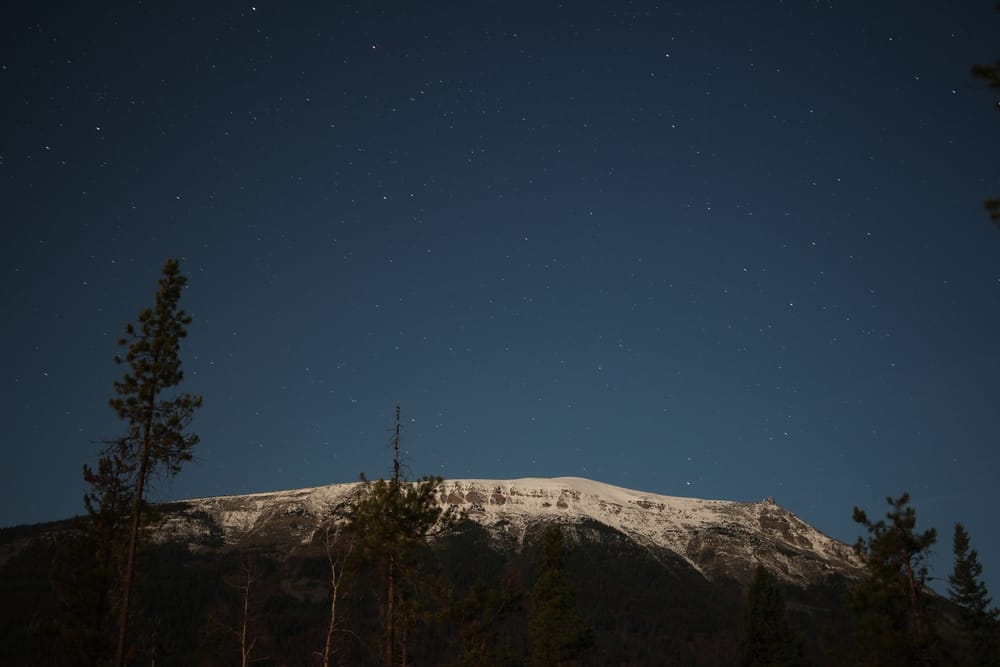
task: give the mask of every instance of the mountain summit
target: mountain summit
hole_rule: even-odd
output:
[[[485,528],[499,550],[522,550],[527,537],[549,523],[580,526],[599,524],[625,536],[658,558],[669,554],[682,560],[711,582],[728,579],[747,584],[757,564],[762,564],[786,583],[802,586],[817,584],[832,576],[853,579],[860,574],[861,562],[848,545],[828,537],[770,499],[749,503],[668,496],[631,490],[583,478],[561,477],[502,480],[464,479],[446,480],[441,487],[440,503],[458,508],[471,520]],[[285,491],[187,500],[171,505],[172,511],[156,529],[162,539],[193,539],[209,534],[220,536],[227,544],[268,543],[309,544],[324,520],[359,489],[359,482]]]

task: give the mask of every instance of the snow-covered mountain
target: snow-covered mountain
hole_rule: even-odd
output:
[[[626,489],[582,478],[564,477],[551,479],[531,478],[508,480],[448,480],[443,483],[440,503],[457,508],[488,531],[499,549],[518,549],[544,525],[553,522],[576,526],[575,535],[585,535],[589,521],[596,522],[623,534],[658,558],[680,558],[711,581],[729,579],[746,583],[759,562],[790,584],[805,586],[826,582],[830,577],[855,578],[860,572],[860,562],[850,546],[830,538],[769,499],[751,503],[666,496]],[[155,530],[162,539],[184,539],[194,542],[211,535],[231,545],[258,543],[308,544],[331,512],[359,490],[358,482],[268,493],[196,499],[175,503]]]

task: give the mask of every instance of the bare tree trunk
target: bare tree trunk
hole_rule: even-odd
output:
[[[401,633],[401,667],[408,667],[407,639],[408,619],[404,616],[402,624]]]
[[[331,594],[330,620],[327,630],[322,658],[323,667],[329,667],[332,648],[332,639],[337,621],[336,608],[340,585],[343,578],[347,559],[354,546],[349,547],[342,559],[334,557],[329,524],[325,527],[326,541],[326,552],[330,569]]]
[[[395,618],[395,596],[396,554],[395,543],[390,545],[388,557],[386,621],[386,634],[385,663],[386,667],[392,667],[394,658],[395,630],[394,622]]]
[[[247,627],[249,608],[249,603],[250,581],[248,576],[246,586],[244,590],[242,618],[240,633],[241,657],[241,663],[242,667],[247,667],[249,660],[249,653],[247,647]]]
[[[388,551],[386,630],[385,667],[393,667],[394,663],[395,633],[396,598],[397,552],[397,532],[399,527],[394,522],[391,529],[392,533]],[[393,440],[394,453],[392,487],[392,494],[400,494],[400,464],[399,453],[400,431],[400,408],[398,404],[395,409],[395,434]],[[395,516],[391,519],[395,522],[399,518]],[[394,497],[394,504],[398,501],[398,497]]]
[[[902,560],[905,579],[913,616],[914,630],[919,647],[921,658],[930,665],[930,657],[928,653],[928,646],[929,632],[924,613],[923,602],[920,597],[918,587],[908,552],[904,553]]]
[[[239,630],[234,631],[240,641],[241,667],[247,667],[252,661],[252,655],[257,639],[251,637],[249,629],[250,605],[250,597],[252,586],[256,581],[258,577],[254,564],[245,561],[243,565],[243,576],[239,583],[232,586],[242,592],[242,609],[240,626]]]
[[[142,502],[145,482],[149,472],[150,454],[150,441],[152,426],[150,417],[145,426],[139,470],[137,477],[133,502],[129,539],[125,569],[122,576],[122,601],[119,613],[119,624],[115,663],[116,667],[124,667],[126,658],[125,650],[126,646],[132,587],[134,578],[135,562],[140,529]],[[148,413],[152,416],[152,407]]]

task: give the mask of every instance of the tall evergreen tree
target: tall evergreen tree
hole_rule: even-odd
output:
[[[383,580],[384,591],[380,597],[383,635],[382,662],[387,667],[407,663],[409,658],[407,636],[414,606],[418,601],[413,593],[425,581],[418,564],[418,551],[427,545],[429,538],[452,528],[457,520],[456,512],[443,510],[437,500],[443,478],[429,476],[412,483],[403,480],[399,453],[400,433],[400,409],[397,405],[395,432],[393,439],[393,476],[388,480],[367,481],[362,474],[364,485],[359,499],[350,511],[346,529],[356,542],[359,559],[373,564]]]
[[[805,665],[802,644],[795,636],[788,625],[784,598],[776,579],[762,565],[757,566],[754,578],[748,589],[743,628],[739,647],[741,667],[787,667]]]
[[[962,523],[955,523],[953,542],[954,561],[953,572],[948,578],[950,598],[961,607],[960,622],[970,642],[972,663],[978,665],[1000,665],[1000,637],[998,637],[1000,610],[990,605],[992,601],[981,578],[983,566],[979,563],[977,551],[970,548],[970,538]]]
[[[198,443],[198,436],[186,432],[195,411],[203,403],[200,396],[184,393],[163,397],[163,393],[178,386],[183,378],[180,356],[180,342],[186,335],[191,319],[179,306],[180,297],[187,280],[180,272],[179,260],[171,259],[164,264],[153,308],[140,311],[137,324],[127,323],[124,337],[117,342],[125,351],[124,356],[115,356],[115,362],[129,367],[123,377],[114,383],[115,396],[108,403],[126,425],[126,434],[122,439],[122,456],[133,475],[129,531],[121,582],[121,596],[115,665],[123,665],[125,661],[137,551],[147,482],[156,471],[172,475],[178,473],[182,463],[192,459],[191,449]]]
[[[866,564],[863,580],[849,592],[848,602],[854,616],[854,645],[858,664],[879,666],[904,665],[908,667],[932,665],[937,663],[936,640],[930,622],[925,590],[927,575],[926,559],[936,539],[936,530],[917,532],[915,510],[909,506],[909,495],[905,492],[898,499],[886,498],[891,509],[882,520],[873,523],[862,509],[855,507],[853,517],[856,522],[865,526],[869,537],[859,539],[854,547]]]
[[[531,651],[531,664],[540,667],[549,667],[575,664],[585,650],[593,644],[592,630],[576,606],[574,588],[566,572],[567,552],[562,531],[559,526],[553,525],[546,528],[542,536],[542,549],[537,564],[539,573],[530,595],[529,636]]]

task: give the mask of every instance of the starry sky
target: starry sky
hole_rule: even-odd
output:
[[[997,97],[968,68],[1000,58],[1000,16],[989,1],[946,3],[793,1],[715,2],[248,2],[10,3],[0,10],[0,259],[4,310],[2,395],[6,470],[0,492],[0,526],[54,519],[82,512],[81,466],[124,427],[106,404],[121,369],[112,362],[123,327],[152,302],[163,261],[178,256],[190,281],[181,304],[194,319],[182,349],[186,390],[205,396],[192,428],[202,438],[194,461],[175,478],[155,480],[154,500],[296,488],[388,474],[394,405],[403,406],[403,446],[411,476],[498,478],[573,475],[661,494],[752,501],[768,496],[835,538],[854,542],[853,505],[881,516],[887,496],[910,491],[920,524],[940,530],[933,574],[950,571],[952,524],[966,523],[995,593],[1000,591],[1000,542],[993,509],[1000,453],[1000,234],[983,212],[982,199],[1000,194]]]

